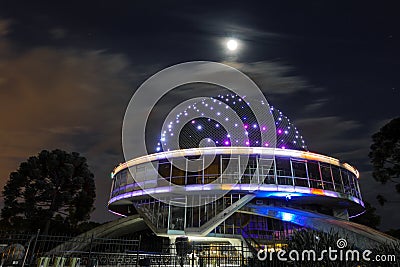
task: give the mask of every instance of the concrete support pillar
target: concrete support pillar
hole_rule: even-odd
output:
[[[347,209],[334,209],[333,212],[334,217],[335,217],[346,220],[348,221],[349,219],[349,215]]]

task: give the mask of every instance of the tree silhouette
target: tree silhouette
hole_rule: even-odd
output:
[[[400,117],[392,120],[381,128],[379,132],[376,133],[372,136],[373,142],[369,156],[373,165],[373,177],[378,181],[384,184],[389,181],[394,183],[397,191],[400,193],[400,185],[399,181],[400,175]],[[378,201],[382,204],[387,200],[382,196],[378,196]]]
[[[51,151],[43,150],[36,156],[31,157],[26,161],[21,163],[17,171],[11,173],[8,181],[3,190],[4,200],[4,207],[1,211],[2,222],[10,225],[13,229],[29,231],[35,230],[39,228],[44,229],[44,233],[48,233],[51,227],[55,229],[76,228],[80,222],[87,221],[93,209],[93,205],[95,198],[95,189],[94,176],[89,169],[86,158],[81,156],[75,152],[69,153],[58,149]]]

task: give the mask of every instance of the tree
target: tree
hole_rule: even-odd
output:
[[[379,132],[375,133],[372,137],[373,141],[369,155],[373,166],[373,175],[374,179],[384,184],[389,181],[395,184],[396,189],[400,194],[400,180],[399,182],[400,174],[400,117],[392,120],[381,128]],[[377,199],[382,204],[386,202],[386,199],[382,196],[378,196]]]
[[[58,149],[51,151],[43,150],[36,156],[31,157],[25,162],[21,163],[17,171],[11,173],[8,181],[3,190],[4,202],[4,207],[1,211],[1,216],[4,222],[10,225],[13,229],[31,231],[39,228],[44,229],[44,233],[48,233],[51,227],[60,229],[71,228],[76,228],[80,222],[87,221],[93,209],[93,205],[95,198],[95,189],[94,176],[88,167],[86,158],[81,156],[75,152],[69,153]]]

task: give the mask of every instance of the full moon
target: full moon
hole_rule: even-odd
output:
[[[238,46],[238,42],[236,40],[232,39],[231,39],[229,40],[228,40],[226,44],[228,49],[228,50],[232,51],[236,50]]]

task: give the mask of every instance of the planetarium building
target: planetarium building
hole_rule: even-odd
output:
[[[358,182],[359,174],[356,168],[335,158],[308,151],[307,146],[300,132],[282,112],[272,106],[264,105],[275,121],[274,127],[259,124],[254,113],[244,98],[229,93],[203,99],[176,112],[170,123],[164,125],[154,149],[154,153],[129,160],[116,167],[112,173],[112,186],[108,207],[111,212],[124,216],[138,214],[156,235],[168,237],[172,240],[179,236],[186,236],[190,239],[205,242],[228,242],[233,243],[248,240],[263,244],[279,243],[288,238],[297,229],[308,228],[326,231],[333,229],[344,232],[348,236],[352,234],[359,235],[362,229],[355,230],[354,223],[349,222],[349,218],[360,215],[365,210]],[[275,131],[276,143],[273,145],[260,139],[261,134],[267,131]],[[225,108],[234,110],[242,122],[239,125],[223,113]],[[168,141],[173,134],[178,135],[179,149],[172,149]],[[225,127],[215,118],[206,115],[205,110],[213,110],[224,122]],[[240,140],[235,138],[235,132],[244,132],[247,139]],[[193,118],[188,121],[182,120],[186,116]],[[368,238],[374,237],[362,234]]]

